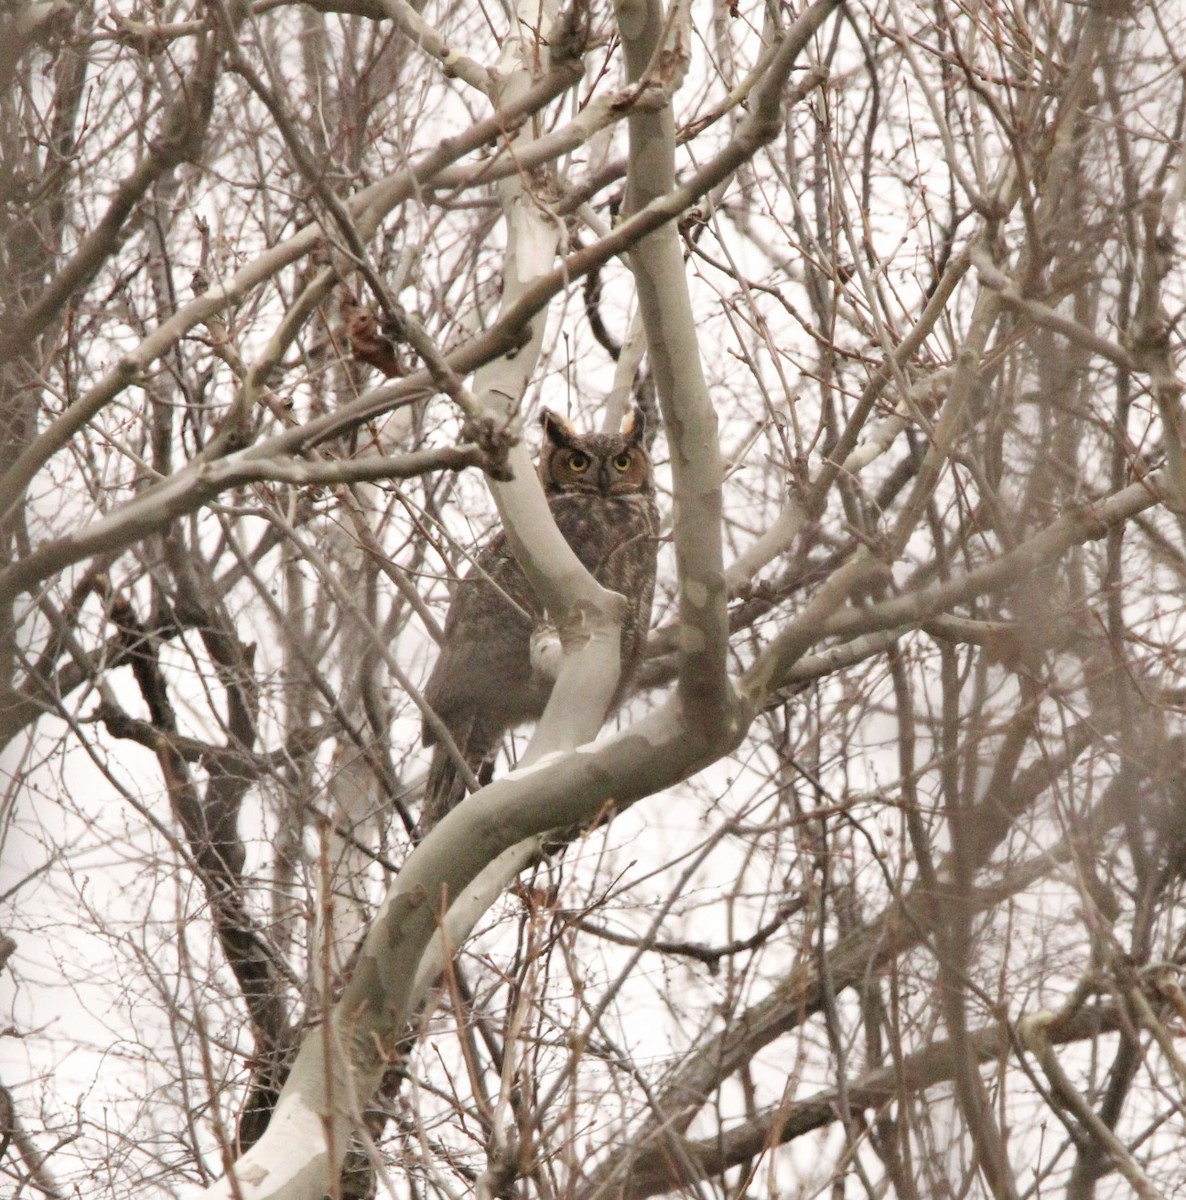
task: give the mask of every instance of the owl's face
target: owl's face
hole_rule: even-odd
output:
[[[577,434],[566,421],[546,409],[540,414],[545,436],[540,455],[539,473],[546,493],[584,493],[603,496],[653,493],[654,487],[651,461],[644,442],[645,417],[636,407],[624,420],[620,434]]]

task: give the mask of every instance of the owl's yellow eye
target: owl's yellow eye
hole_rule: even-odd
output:
[[[581,451],[574,451],[569,454],[567,463],[568,467],[573,473],[578,474],[585,472],[588,468],[591,461],[589,456]]]
[[[613,467],[619,472],[624,472],[629,469],[632,461],[630,454],[625,452],[615,457],[612,461]]]

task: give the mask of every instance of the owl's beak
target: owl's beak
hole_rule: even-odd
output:
[[[608,495],[610,487],[610,472],[607,464],[602,462],[599,468],[598,477],[599,488],[603,495]]]

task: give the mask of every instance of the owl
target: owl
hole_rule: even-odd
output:
[[[478,553],[474,564],[458,584],[447,615],[441,651],[425,689],[425,698],[446,726],[471,768],[485,783],[504,733],[543,714],[554,678],[540,668],[540,634],[549,627],[547,617],[501,532]],[[537,469],[556,525],[580,560],[603,587],[622,594],[628,602],[621,632],[621,673],[614,704],[623,698],[641,660],[649,625],[656,572],[658,522],[652,465],[645,441],[645,416],[637,407],[626,418],[618,435],[576,433],[566,421],[545,409],[541,417],[544,435]],[[419,829],[425,834],[466,794],[453,762],[426,723],[422,740],[434,748]]]

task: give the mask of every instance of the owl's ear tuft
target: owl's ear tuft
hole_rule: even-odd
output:
[[[565,420],[550,410],[545,408],[541,411],[540,420],[546,435],[553,444],[560,447],[568,447],[577,435],[571,425]]]
[[[635,404],[622,420],[620,431],[621,436],[627,439],[630,444],[638,444],[642,442],[646,427],[646,418],[642,409]]]

